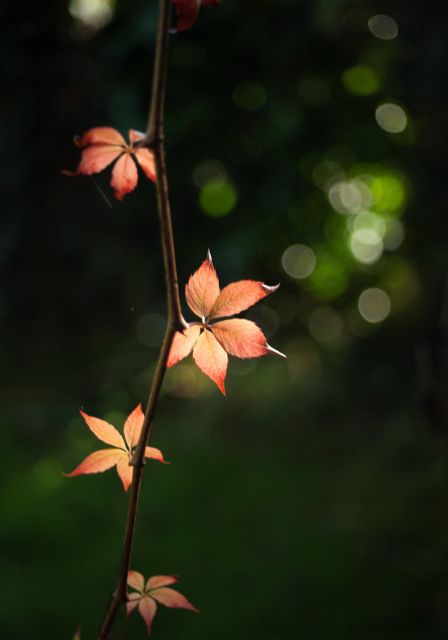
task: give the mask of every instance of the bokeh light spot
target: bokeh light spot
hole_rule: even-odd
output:
[[[71,0],[69,4],[69,12],[72,17],[78,20],[86,26],[92,29],[97,30],[103,27],[110,22],[114,14],[113,4],[114,4],[112,0]]]
[[[343,168],[338,163],[331,161],[323,161],[316,165],[312,173],[312,177],[314,182],[318,188],[324,191],[328,191],[331,186],[336,182],[343,181],[345,177]]]
[[[372,16],[368,21],[368,28],[373,35],[379,39],[386,40],[390,40],[395,39],[398,35],[398,26],[395,20],[390,16],[382,14]]]
[[[376,93],[380,87],[380,78],[375,70],[366,66],[357,65],[346,70],[342,75],[342,84],[350,93],[361,96],[367,96]]]
[[[201,188],[205,187],[208,183],[213,181],[216,184],[224,184],[227,180],[227,171],[224,165],[217,161],[213,160],[205,160],[196,165],[193,171],[193,180],[198,187]]]
[[[340,255],[333,255],[324,250],[322,250],[317,253],[317,259],[316,268],[309,278],[310,289],[317,295],[325,300],[333,300],[343,293],[347,287],[349,279],[349,272],[344,261],[341,259]]]
[[[351,236],[350,241],[350,247],[353,254],[356,259],[363,264],[373,264],[380,258],[383,252],[383,244],[382,239],[378,232],[374,229],[368,228],[361,228],[355,230]]]
[[[234,89],[232,97],[235,104],[242,109],[247,110],[256,110],[260,108],[265,104],[267,97],[266,90],[260,83],[254,82],[245,82],[240,84]]]
[[[378,124],[382,129],[389,133],[399,133],[405,130],[407,123],[407,116],[403,108],[396,104],[392,103],[384,103],[377,107],[375,113],[375,117]]]
[[[394,219],[390,219],[385,221],[386,228],[383,240],[384,246],[386,249],[391,250],[397,249],[402,243],[404,239],[404,229],[403,224],[398,220]]]
[[[377,211],[392,214],[399,211],[404,205],[406,198],[406,192],[405,185],[402,179],[398,174],[390,173],[386,173],[375,176],[370,185],[375,204],[373,208]]]
[[[363,291],[360,296],[358,302],[358,309],[362,317],[369,323],[378,323],[384,321],[391,311],[391,300],[384,290],[377,288],[370,288]]]
[[[213,179],[207,182],[201,190],[199,197],[199,203],[204,213],[213,217],[221,217],[231,212],[235,206],[237,201],[237,196],[236,191],[231,183]]]
[[[316,258],[315,254],[311,248],[305,245],[299,244],[294,244],[287,248],[283,254],[281,260],[283,268],[290,277],[297,279],[302,279],[311,275],[316,267]]]
[[[349,219],[352,221],[351,227],[353,231],[360,229],[371,229],[375,231],[381,238],[384,238],[386,231],[386,223],[383,218],[376,214],[369,211],[364,211],[359,214],[353,219]]]
[[[356,214],[371,205],[373,201],[373,196],[370,188],[365,181],[358,179],[337,182],[330,187],[328,195],[329,200],[334,209],[340,213],[349,214]]]

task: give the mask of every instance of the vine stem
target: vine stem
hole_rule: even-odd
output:
[[[160,0],[159,18],[157,31],[151,104],[147,130],[144,145],[153,150],[155,160],[157,205],[160,227],[167,301],[167,323],[145,411],[145,416],[139,441],[135,449],[131,463],[134,467],[132,483],[130,489],[128,508],[122,552],[115,590],[111,598],[102,621],[97,640],[104,640],[108,638],[120,606],[127,601],[126,588],[138,511],[139,497],[145,460],[145,452],[166,369],[166,365],[169,353],[176,331],[183,331],[187,326],[182,316],[179,295],[178,281],[169,197],[164,144],[164,111],[171,5],[171,0]]]

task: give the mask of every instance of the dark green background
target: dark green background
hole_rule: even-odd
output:
[[[193,367],[191,359],[169,371],[154,425],[152,443],[162,448],[171,467],[152,464],[146,469],[132,567],[146,574],[178,573],[181,591],[203,612],[199,615],[159,608],[153,638],[283,640],[440,640],[447,637],[448,464],[446,448],[446,323],[445,306],[447,186],[446,26],[434,3],[327,0],[225,0],[219,9],[203,10],[195,29],[173,37],[168,83],[166,137],[180,280],[183,284],[211,248],[222,283],[250,277],[281,283],[280,291],[247,314],[264,326],[271,343],[289,358],[230,363],[227,399]],[[99,445],[78,416],[80,407],[121,427],[125,416],[147,396],[162,330],[165,305],[153,185],[144,180],[121,204],[112,198],[108,170],[94,179],[62,177],[60,169],[75,167],[79,157],[72,136],[96,125],[145,129],[149,101],[156,12],[156,0],[120,0],[110,23],[95,31],[70,15],[66,2],[4,2],[1,27],[2,204],[0,312],[2,318],[0,412],[2,439],[0,522],[1,569],[0,636],[7,639],[70,639],[79,623],[85,640],[93,637],[115,579],[127,501],[115,472],[69,480],[62,476]],[[374,174],[390,195],[376,213],[401,220],[405,242],[370,266],[355,260],[348,245],[347,215],[336,212],[316,182],[316,166],[335,161],[350,179],[361,173]],[[238,201],[220,218],[201,207],[194,169],[210,160],[226,168],[228,182],[214,193],[220,207],[233,187]],[[316,271],[307,279],[293,279],[283,271],[281,259],[286,248],[297,243],[310,246],[318,257]],[[393,309],[383,323],[368,324],[356,308],[362,290],[378,286],[389,294]],[[389,134],[375,122],[376,106],[388,100],[403,105],[409,120],[403,133]],[[399,37],[388,42],[374,37],[367,28],[368,17],[386,12],[398,22]],[[144,623],[134,614],[126,624],[120,616],[113,638],[144,638]],[[347,70],[362,65],[377,81],[368,96],[363,83],[347,84]]]

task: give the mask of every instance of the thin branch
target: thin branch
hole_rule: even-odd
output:
[[[127,581],[137,517],[140,490],[145,459],[145,448],[148,442],[152,424],[164,377],[168,356],[176,330],[184,331],[186,324],[182,316],[179,297],[178,282],[169,198],[164,145],[164,126],[163,121],[167,63],[171,0],[160,0],[160,10],[157,35],[151,106],[145,145],[153,150],[155,160],[157,201],[165,277],[168,316],[167,323],[145,412],[145,416],[140,438],[134,454],[132,463],[134,467],[133,478],[130,489],[128,509],[122,552],[116,587],[104,616],[97,640],[107,640],[120,606],[127,601],[126,591]]]

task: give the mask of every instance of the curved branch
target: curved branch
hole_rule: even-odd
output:
[[[163,117],[166,80],[171,0],[160,0],[160,10],[157,35],[151,106],[145,145],[153,149],[156,171],[156,181],[157,203],[162,245],[168,313],[167,323],[146,408],[144,421],[139,442],[135,451],[132,463],[134,467],[133,478],[130,489],[127,518],[121,558],[116,586],[104,616],[97,639],[106,640],[114,623],[120,605],[127,601],[126,588],[137,517],[140,490],[145,459],[144,452],[149,439],[152,423],[164,377],[168,355],[177,329],[183,331],[187,326],[182,316],[179,297],[178,282],[165,159]]]

